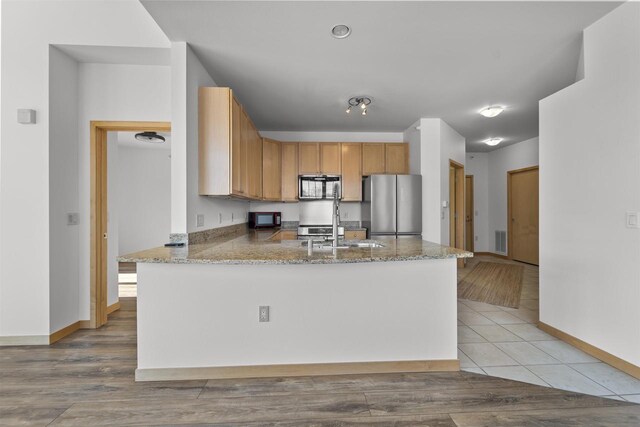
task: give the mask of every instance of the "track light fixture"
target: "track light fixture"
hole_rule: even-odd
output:
[[[351,113],[352,107],[360,107],[362,116],[366,116],[367,114],[368,107],[372,102],[371,98],[364,96],[357,96],[349,99],[348,102],[348,107],[346,110],[347,114]]]

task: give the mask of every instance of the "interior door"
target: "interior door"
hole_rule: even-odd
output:
[[[474,181],[474,177],[468,174],[465,178],[465,250],[473,252],[474,250]]]
[[[509,172],[509,208],[510,214],[508,256],[512,259],[538,265],[539,261],[539,178],[538,167]]]

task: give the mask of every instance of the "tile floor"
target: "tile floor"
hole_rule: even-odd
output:
[[[462,370],[572,391],[640,403],[640,381],[588,355],[580,350],[553,337],[537,328],[538,314],[538,267],[515,262],[525,267],[521,303],[518,309],[507,308],[463,299],[458,299],[458,351]],[[466,267],[458,270],[459,279],[469,273],[477,263],[482,261],[514,263],[488,256],[478,256],[468,262]]]

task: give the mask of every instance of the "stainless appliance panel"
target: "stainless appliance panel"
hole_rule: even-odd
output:
[[[342,197],[341,188],[341,176],[337,175],[299,175],[299,200],[312,200],[333,199],[334,188],[337,192],[340,199]]]
[[[371,180],[370,195],[370,210],[371,234],[396,234],[396,175],[372,175],[369,179]]]
[[[421,234],[422,230],[422,205],[421,201],[422,195],[422,177],[419,175],[397,175],[397,234],[409,234],[414,235]]]
[[[313,201],[299,201],[299,222],[300,226],[320,226],[324,225],[330,227],[332,224],[333,204],[333,200],[317,200]]]

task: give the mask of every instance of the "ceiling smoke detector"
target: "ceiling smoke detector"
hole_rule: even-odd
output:
[[[164,143],[166,138],[162,136],[157,134],[157,132],[153,131],[146,131],[139,133],[135,134],[135,139],[140,141],[154,143]]]
[[[339,39],[343,39],[347,37],[351,34],[351,30],[348,26],[341,24],[334,26],[331,31],[333,37]]]

